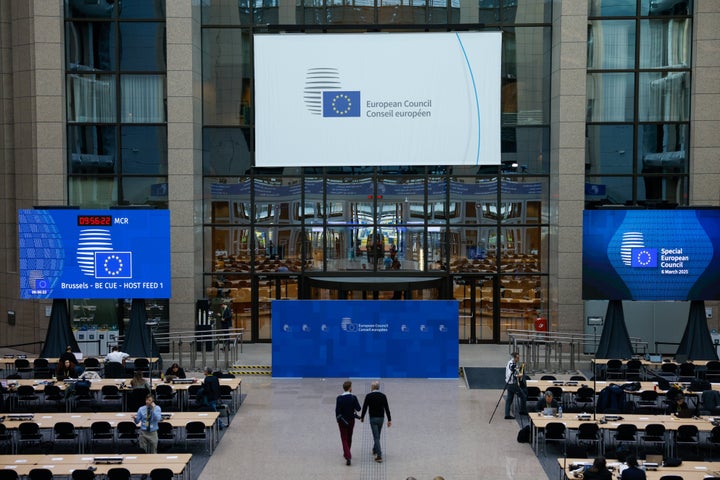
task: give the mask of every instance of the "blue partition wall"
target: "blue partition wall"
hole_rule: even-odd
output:
[[[410,378],[457,378],[459,359],[458,332],[458,301],[412,301],[414,300],[394,301],[363,300],[303,301],[279,300],[272,303],[272,371],[274,377],[357,377]]]

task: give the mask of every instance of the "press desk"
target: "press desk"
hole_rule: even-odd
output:
[[[657,470],[650,470],[646,471],[647,480],[658,480],[664,475],[678,475],[682,476],[684,480],[700,480],[710,476],[720,476],[720,463],[712,462],[683,461],[682,464],[676,467],[665,467],[659,466]],[[570,468],[571,465],[579,465],[581,464],[592,465],[593,460],[585,458],[564,458],[560,457],[558,460],[558,465],[561,478],[572,480],[579,478],[574,476]],[[607,463],[608,467],[613,467],[611,471],[614,479],[618,479],[620,471],[617,467],[622,464],[618,462],[608,461]]]
[[[547,424],[558,422],[565,425],[568,432],[578,429],[581,423],[597,423],[604,438],[611,431],[615,430],[621,424],[634,424],[640,431],[650,424],[663,424],[668,432],[675,432],[680,425],[696,425],[700,432],[709,432],[713,429],[712,417],[678,418],[673,415],[658,415],[624,414],[620,415],[621,419],[610,421],[606,423],[600,423],[606,416],[598,413],[594,418],[591,414],[590,420],[577,420],[577,414],[566,413],[562,418],[543,415],[539,413],[531,413],[529,417],[531,424],[531,445],[537,453],[538,447],[540,430],[544,430]]]
[[[184,454],[148,454],[126,455],[111,455],[115,457],[122,457],[122,463],[116,464],[94,464],[94,455],[67,455],[63,454],[55,455],[0,455],[0,468],[14,470],[21,476],[29,474],[30,470],[37,468],[46,468],[52,471],[54,476],[71,476],[73,470],[86,469],[91,466],[96,468],[95,475],[105,475],[110,469],[119,467],[128,469],[132,475],[148,475],[154,468],[168,468],[172,470],[176,477],[188,480],[192,478],[190,468],[191,454]]]
[[[71,422],[79,432],[78,447],[81,453],[89,440],[88,433],[91,425],[98,421],[107,421],[114,429],[120,421],[132,421],[136,412],[107,412],[77,413],[41,413],[33,414],[32,420],[11,420],[7,413],[0,413],[5,419],[3,423],[9,431],[15,435],[19,425],[25,421],[34,422],[43,430],[52,430],[57,422]],[[189,421],[201,421],[210,435],[211,453],[217,444],[219,437],[219,412],[172,412],[172,416],[162,420],[171,424],[174,428],[182,430]],[[16,448],[16,438],[13,438],[13,448]]]
[[[15,360],[19,359],[15,357],[0,358],[0,365],[4,365],[6,376],[14,371],[15,367]],[[130,357],[125,360],[125,365],[131,366],[136,358],[147,358],[151,365],[156,365],[160,357]],[[57,365],[60,357],[51,357],[49,358],[45,358],[50,366]],[[43,357],[27,357],[27,359],[31,368],[35,359]],[[93,357],[97,358],[101,366],[104,364],[105,356]]]
[[[180,410],[184,410],[188,404],[188,390],[193,385],[201,385],[201,378],[193,383],[168,383],[164,382],[160,379],[153,379],[152,384],[153,389],[158,385],[162,384],[171,386],[178,396],[177,403]],[[100,379],[90,383],[90,390],[97,395],[105,385],[114,385],[118,387],[123,396],[123,410],[125,407],[126,394],[134,390],[130,386],[130,379]],[[220,385],[226,385],[230,386],[233,397],[233,403],[234,411],[238,409],[242,400],[241,385],[242,381],[241,378],[219,378]],[[42,394],[46,385],[53,380],[27,379],[7,380],[8,387],[13,388],[13,385],[30,385],[34,387],[35,391]],[[58,381],[53,384],[58,385],[63,391],[69,386],[62,381]]]

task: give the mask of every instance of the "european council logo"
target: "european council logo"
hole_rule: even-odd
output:
[[[323,117],[360,117],[360,91],[325,91],[323,94]]]
[[[113,251],[109,252],[95,252],[95,277],[100,279],[117,278],[127,279],[132,278],[132,252],[124,252]]]
[[[633,248],[632,253],[631,266],[639,268],[653,268],[657,267],[658,262],[657,253],[657,248]]]

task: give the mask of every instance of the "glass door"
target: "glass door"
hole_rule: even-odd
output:
[[[459,303],[459,342],[467,343],[489,342],[495,340],[496,332],[494,317],[494,284],[492,276],[455,276],[453,283],[453,296]]]
[[[493,277],[488,276],[476,279],[473,286],[475,293],[474,308],[475,306],[475,342],[489,342],[495,340],[494,303],[494,286]]]

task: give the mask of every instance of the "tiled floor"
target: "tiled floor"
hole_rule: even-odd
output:
[[[384,463],[376,464],[370,452],[372,439],[368,422],[355,424],[352,467],[345,465],[334,415],[335,398],[341,392],[342,378],[274,379],[267,376],[242,377],[245,400],[214,454],[198,478],[204,479],[241,478],[245,480],[264,479],[320,480],[355,479],[406,479],[409,475],[421,480],[441,475],[447,480],[494,479],[536,480],[548,476],[528,444],[517,444],[518,421],[503,420],[504,399],[500,403],[491,423],[490,418],[501,394],[501,390],[468,390],[463,380],[382,379],[382,389],[388,396],[393,417],[393,427],[383,429]],[[508,359],[508,347],[504,345],[460,345],[460,366],[503,367]],[[250,344],[244,346],[241,364],[271,364],[271,344]],[[372,379],[352,379],[354,392],[362,402]]]

